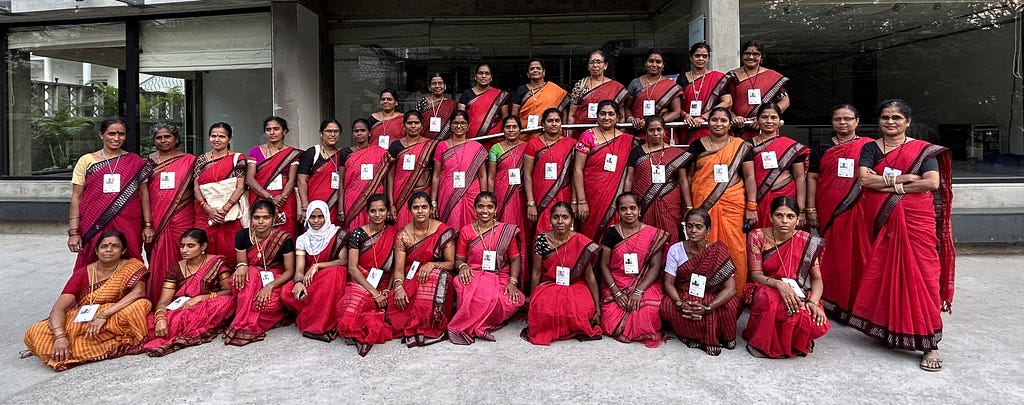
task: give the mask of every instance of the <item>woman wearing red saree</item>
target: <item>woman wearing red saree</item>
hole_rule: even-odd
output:
[[[683,191],[684,204],[688,207],[694,206],[706,211],[716,226],[709,229],[707,239],[712,242],[721,242],[726,245],[735,268],[734,278],[736,295],[741,294],[746,283],[748,273],[747,268],[746,235],[743,230],[746,223],[752,226],[756,223],[758,214],[755,205],[744,203],[756,201],[756,192],[753,165],[744,164],[749,158],[752,148],[751,144],[731,135],[730,130],[731,113],[724,107],[716,107],[710,113],[708,120],[710,135],[697,140],[688,146],[688,152],[695,157],[683,168],[684,172],[680,178]]]
[[[306,217],[306,212],[309,202],[318,200],[326,202],[330,209],[330,213],[325,213],[331,221],[337,221],[341,222],[344,211],[341,206],[341,185],[342,175],[338,142],[340,138],[341,130],[340,123],[334,119],[326,119],[320,123],[320,143],[309,148],[300,156],[297,175],[300,219]]]
[[[810,153],[810,149],[794,140],[779,134],[781,109],[774,104],[768,103],[758,108],[757,123],[760,131],[759,135],[749,139],[752,150],[748,160],[743,163],[743,171],[752,170],[756,184],[756,201],[748,201],[749,208],[757,207],[757,227],[767,227],[771,222],[768,206],[776,197],[787,196],[795,199],[800,207],[806,202],[805,162]],[[800,212],[801,226],[804,221],[804,212]]]
[[[937,345],[942,336],[941,312],[949,312],[954,291],[955,252],[951,232],[950,218],[952,203],[950,149],[909,137],[905,132],[911,122],[911,107],[902,100],[887,100],[882,103],[878,112],[882,138],[864,145],[859,161],[859,181],[864,190],[854,215],[865,225],[856,234],[863,271],[861,286],[856,297],[850,325],[870,336],[876,337],[890,347],[924,352],[919,368],[928,371],[940,371],[942,364]]]
[[[210,342],[226,328],[235,311],[235,299],[231,295],[231,271],[223,257],[205,254],[208,242],[206,233],[197,227],[185,231],[180,237],[180,255],[182,259],[169,269],[162,283],[162,293],[155,306],[155,313],[147,316],[149,334],[148,341],[142,348],[149,356],[156,357],[167,355],[182,348]]]
[[[438,142],[421,136],[422,124],[422,115],[417,111],[413,110],[405,113],[405,137],[393,142],[387,150],[394,162],[387,174],[386,194],[389,202],[393,201],[398,206],[405,206],[413,193],[419,191],[431,193],[432,173],[434,169],[434,162],[433,158]],[[389,218],[396,221],[396,225],[399,229],[412,221],[411,215],[405,210],[399,210],[394,206],[390,206]]]
[[[665,292],[660,309],[661,317],[669,323],[682,342],[691,348],[699,348],[712,356],[719,356],[722,346],[730,350],[736,347],[737,317],[741,308],[741,302],[735,291],[734,264],[730,257],[728,247],[722,242],[710,242],[706,239],[712,226],[712,220],[706,211],[700,208],[687,211],[685,225],[688,240],[671,245],[667,257],[663,285]]]
[[[284,138],[288,131],[287,121],[280,117],[272,116],[265,119],[263,125],[268,142],[250,149],[247,160],[246,182],[250,192],[250,204],[261,198],[272,201],[277,210],[273,225],[293,236],[298,234],[296,218],[297,212],[297,202],[294,194],[301,150],[284,144]]]
[[[180,142],[178,127],[173,124],[162,122],[153,125],[150,132],[157,150],[148,157],[149,165],[154,167],[151,177],[147,181],[151,214],[154,221],[154,236],[151,244],[146,245],[147,258],[151,276],[147,291],[147,299],[156,302],[161,296],[161,285],[166,275],[178,262],[180,234],[193,227],[194,219],[193,197],[194,193],[193,179],[196,157],[175,149]]]
[[[629,155],[626,171],[626,187],[634,194],[640,197],[641,219],[644,223],[666,231],[670,236],[669,244],[680,241],[680,224],[683,213],[683,197],[679,179],[685,175],[683,168],[694,156],[684,152],[683,148],[672,147],[664,143],[668,136],[664,119],[659,116],[653,116],[645,121],[646,143],[633,148]]]
[[[864,222],[855,219],[853,209],[860,197],[862,188],[857,181],[856,162],[860,157],[860,152],[864,144],[871,142],[871,138],[862,138],[855,133],[860,118],[857,110],[849,104],[842,104],[832,109],[832,126],[835,134],[831,139],[822,141],[818,149],[811,151],[807,182],[807,200],[806,217],[809,226],[815,227],[830,247],[822,254],[821,261],[823,284],[822,303],[826,311],[843,323],[848,322],[861,279],[861,267],[854,249],[857,247],[852,236]]]
[[[218,122],[211,125],[209,132],[209,140],[212,150],[197,157],[195,165],[195,180],[194,193],[196,202],[194,210],[195,216],[194,227],[205,230],[209,241],[207,250],[210,254],[224,257],[230,268],[235,265],[234,237],[243,226],[242,222],[248,222],[248,202],[243,196],[245,189],[246,157],[240,153],[235,153],[229,150],[232,133],[231,125],[223,122]]]
[[[343,180],[342,196],[343,208],[340,214],[345,218],[339,223],[345,230],[368,223],[369,219],[365,209],[366,203],[371,195],[384,193],[384,188],[391,164],[392,158],[387,149],[369,142],[369,123],[364,119],[356,119],[352,125],[352,137],[354,145],[344,149],[340,153],[340,169]]]
[[[396,337],[402,337],[402,342],[409,347],[425,346],[445,340],[449,321],[452,317],[454,292],[451,284],[453,276],[451,271],[454,267],[457,232],[443,223],[430,218],[431,208],[429,196],[422,192],[417,192],[410,199],[408,208],[414,220],[398,232],[394,244],[395,265],[392,286],[393,295],[388,304],[388,315]]]
[[[657,279],[662,268],[663,254],[669,235],[662,230],[646,225],[639,221],[639,198],[631,193],[625,192],[616,199],[616,205],[621,221],[607,230],[602,240],[602,250],[600,264],[603,279],[607,285],[602,291],[601,325],[604,333],[623,343],[638,341],[650,348],[657,348],[662,340],[659,310],[663,294]]]
[[[552,230],[537,235],[532,261],[531,294],[527,327],[520,335],[533,344],[547,346],[553,341],[577,337],[582,340],[589,339],[599,339],[601,334],[600,323],[601,316],[597,282],[593,270],[593,264],[601,248],[583,235],[572,231],[573,217],[571,206],[564,202],[558,202],[552,207],[551,222]]]
[[[759,123],[748,127],[744,127],[745,121],[758,119],[760,109],[766,104],[777,104],[776,112],[780,115],[790,107],[790,99],[784,85],[790,80],[776,71],[760,66],[765,56],[764,46],[757,41],[749,41],[741,47],[742,65],[738,68],[728,72],[725,76],[727,93],[731,96],[732,103],[733,125],[742,129],[741,139],[750,139],[758,134]]]
[[[716,107],[723,107],[728,108],[733,104],[732,96],[725,91],[726,82],[724,73],[708,69],[711,49],[707,43],[699,42],[691,46],[689,53],[691,69],[683,74],[679,75],[676,81],[683,89],[681,100],[682,118],[688,125],[690,129],[685,131],[680,138],[682,144],[690,144],[710,133],[708,128],[701,128],[702,124],[708,121],[710,111]]]
[[[371,130],[369,143],[374,144],[386,149],[395,141],[401,139],[403,135],[403,114],[396,110],[398,105],[397,100],[397,92],[391,89],[386,89],[380,92],[380,103],[381,111],[375,112],[369,117],[369,121]]]
[[[328,216],[329,210],[325,202],[316,199],[309,204],[305,217],[306,232],[297,238],[295,252],[296,257],[295,274],[292,282],[280,289],[281,299],[284,305],[297,314],[295,321],[302,336],[326,342],[332,341],[337,335],[337,309],[347,281],[347,231],[333,224]]]
[[[455,100],[445,97],[446,85],[444,80],[440,73],[432,73],[429,79],[429,85],[430,95],[419,99],[415,108],[423,114],[424,124],[428,127],[423,136],[432,139],[438,139],[443,140],[447,139],[451,136],[448,121],[454,111],[458,109],[458,104]],[[468,132],[468,126],[465,131]]]
[[[393,338],[393,332],[385,317],[388,300],[388,288],[391,284],[393,264],[393,248],[397,227],[387,224],[387,217],[391,207],[386,197],[377,193],[369,198],[366,208],[370,220],[368,224],[353,228],[349,235],[348,252],[348,264],[349,280],[337,310],[339,334],[355,344],[360,356],[366,356],[374,344],[382,344]]]
[[[468,345],[474,343],[476,338],[495,341],[492,332],[500,328],[523,304],[523,297],[518,285],[521,266],[520,230],[515,225],[496,222],[494,216],[496,199],[493,193],[483,192],[476,197],[477,220],[463,227],[459,233],[455,264],[458,274],[458,280],[453,281],[459,304],[458,310],[449,323],[448,331],[451,342],[458,345]]]
[[[606,100],[598,104],[598,127],[586,130],[581,136],[575,147],[575,158],[573,184],[577,200],[577,216],[582,223],[580,232],[589,238],[597,239],[602,237],[609,225],[616,221],[615,198],[630,188],[627,183],[626,168],[635,137],[624,133],[614,126],[618,122],[619,106],[614,101]]]
[[[103,148],[99,151],[84,155],[78,160],[72,175],[73,189],[69,212],[68,246],[70,251],[77,253],[76,268],[84,267],[96,260],[96,236],[108,231],[116,230],[124,234],[126,242],[124,247],[127,257],[141,260],[143,243],[150,243],[153,234],[147,188],[143,184],[152,171],[152,166],[139,156],[123,150],[127,128],[125,121],[117,118],[103,120],[100,126],[99,138],[103,141]]]
[[[458,229],[475,220],[475,210],[471,203],[487,183],[485,161],[488,153],[479,142],[471,141],[466,138],[469,120],[466,111],[457,110],[452,115],[450,121],[452,135],[450,139],[438,142],[434,154],[434,166],[431,189],[432,201],[435,208],[433,216],[454,229]]]
[[[469,136],[475,138],[501,132],[501,117],[508,115],[508,107],[507,103],[510,96],[508,92],[492,87],[491,86],[493,78],[489,64],[481,63],[475,67],[475,86],[464,91],[459,100],[458,109],[466,111],[470,115]]]
[[[626,121],[634,125],[635,129],[639,130],[645,127],[645,118],[649,116],[660,115],[668,122],[677,121],[681,116],[680,102],[679,95],[683,89],[672,80],[664,77],[662,73],[665,65],[662,53],[656,49],[652,49],[647,53],[645,65],[646,71],[645,75],[632,80],[627,87],[628,94],[623,105],[623,113],[626,117]]]
[[[587,64],[590,75],[578,81],[573,88],[569,98],[570,104],[567,120],[567,124],[597,124],[597,104],[604,100],[612,100],[621,104],[624,100],[627,94],[625,87],[620,83],[604,75],[608,65],[607,58],[604,52],[600,50],[595,50],[589,55]]]
[[[526,213],[526,196],[524,184],[524,152],[527,146],[520,138],[521,125],[518,116],[510,115],[504,118],[503,132],[505,136],[504,140],[492,146],[488,155],[487,191],[495,193],[497,200],[497,206],[495,216],[497,221],[516,225],[521,231],[521,246],[527,246],[525,238],[528,231]]]
[[[556,84],[546,80],[546,71],[543,61],[536,59],[531,59],[528,64],[527,75],[529,79],[529,83],[520,86],[513,96],[511,114],[519,116],[521,121],[526,123],[526,129],[541,128],[541,113],[550,108],[555,108],[563,112],[568,103],[567,92]]]
[[[799,208],[795,199],[787,196],[779,196],[772,200],[770,206],[772,226],[753,230],[748,235],[748,258],[751,283],[746,285],[744,295],[750,307],[750,316],[742,337],[748,341],[747,349],[754,357],[783,358],[797,356],[805,356],[813,351],[814,340],[826,334],[831,326],[820,303],[822,284],[819,260],[825,241],[797,228]]]
[[[237,264],[233,274],[232,286],[237,305],[235,317],[225,335],[225,344],[239,346],[263,340],[267,331],[281,324],[286,315],[286,311],[280,300],[280,293],[274,290],[284,286],[293,278],[295,259],[295,243],[290,234],[272,226],[277,213],[274,204],[267,200],[258,200],[250,209],[250,228],[244,228],[237,233],[235,243]]]
[[[550,229],[550,208],[558,201],[569,202],[574,193],[571,187],[572,179],[575,139],[563,136],[561,128],[561,113],[553,108],[545,111],[542,116],[544,132],[541,136],[532,139],[525,144],[522,172],[527,203],[526,214],[528,219],[536,228],[532,231],[539,233]]]

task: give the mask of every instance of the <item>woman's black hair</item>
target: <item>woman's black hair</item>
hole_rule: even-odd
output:
[[[562,112],[559,108],[552,107],[543,111],[542,115],[541,116],[541,122],[546,121],[547,117],[551,114],[553,113],[558,115],[561,120],[562,116]]]
[[[390,88],[385,88],[379,93],[379,97],[381,97],[386,93],[390,93],[395,100],[397,101],[397,92],[394,90]]]
[[[773,213],[779,208],[784,206],[790,208],[796,213],[800,213],[799,206],[797,202],[793,197],[787,196],[779,196],[774,198],[771,202],[770,207],[770,212]]]
[[[184,232],[178,240],[182,240],[187,237],[192,239],[201,245],[208,243],[208,236],[206,232],[202,229],[198,228],[190,228]]]
[[[220,128],[225,130],[229,139],[231,139],[233,135],[233,131],[231,125],[225,122],[216,122],[209,127],[208,133],[208,137],[214,128],[215,129]]]
[[[420,199],[424,199],[429,205],[431,201],[429,194],[425,192],[421,191],[416,191],[409,197],[407,205],[410,210],[412,209],[415,200]]]
[[[706,228],[710,229],[712,225],[712,221],[710,216],[707,210],[700,208],[694,208],[686,212],[684,217],[684,221],[689,222],[689,218],[693,216],[697,216],[702,220],[705,227]]]
[[[485,198],[490,199],[492,203],[497,203],[497,199],[495,194],[489,191],[483,191],[478,194],[474,200],[474,206],[480,204]]]
[[[640,200],[639,199],[637,195],[631,192],[622,192],[618,197],[617,196],[615,201],[616,203],[616,209],[618,209],[621,205],[624,197],[631,198],[633,199],[635,203],[639,205]]]
[[[160,121],[152,125],[149,132],[150,136],[155,139],[156,133],[162,130],[167,130],[174,137],[176,142],[175,147],[179,146],[181,142],[180,133],[178,126],[171,122],[164,121]]]
[[[752,47],[756,48],[760,52],[762,53],[762,57],[765,52],[763,44],[756,40],[749,40],[742,45],[740,52],[744,52],[747,48]]]
[[[127,243],[125,235],[121,232],[117,230],[110,230],[102,233],[96,240],[97,242],[95,248],[98,251],[101,241],[107,238],[112,237],[116,237],[119,241],[121,243],[122,249],[127,250]]]
[[[502,125],[503,129],[504,127],[510,119],[511,120],[515,121],[515,122],[520,129],[522,129],[521,118],[517,115],[510,114],[510,115],[505,116],[502,121]]]
[[[323,132],[327,127],[328,125],[332,123],[338,126],[339,131],[342,127],[339,121],[333,118],[327,118],[320,123],[319,132]]]
[[[770,109],[776,111],[781,118],[783,112],[777,104],[773,102],[767,102],[769,103],[764,103],[759,106],[756,111],[755,117],[759,117],[764,111]]]
[[[880,116],[884,109],[892,107],[896,108],[908,119],[912,119],[912,108],[905,100],[901,99],[889,99],[880,103],[876,110],[876,116]]]
[[[265,128],[270,122],[275,121],[280,125],[285,132],[288,132],[289,130],[287,122],[284,118],[277,116],[269,116],[263,120],[263,128]]]
[[[690,47],[689,52],[689,56],[693,56],[698,49],[706,49],[710,56],[711,50],[711,49],[710,45],[705,42],[697,42]]]
[[[258,209],[263,209],[267,210],[269,214],[273,217],[277,214],[277,207],[271,200],[267,199],[257,199],[250,207],[250,217],[252,217]]]
[[[708,114],[709,118],[717,112],[724,112],[729,120],[731,120],[733,116],[733,115],[729,108],[718,106],[711,109]]]
[[[122,118],[118,117],[112,117],[103,120],[100,124],[99,129],[99,133],[101,134],[105,133],[108,128],[112,125],[116,124],[120,124],[125,127],[125,130],[128,131],[129,127],[128,123]]]
[[[386,209],[390,210],[391,204],[387,197],[383,194],[377,193],[370,196],[367,201],[365,207],[368,212],[372,204],[372,203],[380,201],[384,204]]]
[[[560,209],[558,208],[564,209],[568,212],[571,217],[573,213],[571,205],[567,202],[563,201],[557,201],[551,208],[549,213],[553,213],[555,209]]]
[[[620,113],[620,106],[616,101],[609,99],[603,100],[598,103],[597,108],[599,112],[602,109],[607,106],[612,106],[617,118]]]
[[[412,116],[416,116],[421,122],[423,121],[423,117],[420,111],[414,109],[408,111],[404,113],[403,118],[403,123],[408,122],[409,118]]]
[[[456,117],[461,115],[467,122],[471,120],[468,114],[469,113],[464,110],[457,109],[452,112],[452,113],[449,118],[449,122],[453,121]]]
[[[366,126],[368,130],[369,130],[371,126],[368,120],[364,118],[358,118],[353,121],[353,122],[351,126],[352,130],[354,131],[356,125],[358,124],[362,124]]]

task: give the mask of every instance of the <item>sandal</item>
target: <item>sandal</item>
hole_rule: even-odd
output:
[[[749,343],[746,345],[746,349],[753,357],[760,358],[768,358],[768,356],[764,354],[764,353],[757,349],[752,347]]]
[[[937,356],[929,358],[928,354],[924,354],[921,361],[920,366],[921,370],[932,372],[936,372],[941,371],[943,362],[942,358]]]

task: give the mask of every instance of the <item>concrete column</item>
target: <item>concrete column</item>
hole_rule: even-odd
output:
[[[53,82],[54,77],[53,74],[53,70],[52,59],[48,57],[42,57],[43,65],[43,82]]]
[[[318,124],[325,117],[321,101],[321,36],[320,19],[318,15],[297,2],[273,2],[272,7],[273,44],[272,49],[273,83],[273,114],[284,118],[288,121],[290,131],[286,138],[287,144],[304,149],[319,142]]]
[[[739,14],[740,0],[693,0],[692,5],[692,18],[702,15],[707,17],[705,32],[707,41],[713,50],[709,68],[714,70],[725,71],[738,67],[740,63],[739,50],[741,43]]]
[[[82,63],[82,76],[83,76],[81,85],[88,85],[93,80],[92,65],[91,63]]]

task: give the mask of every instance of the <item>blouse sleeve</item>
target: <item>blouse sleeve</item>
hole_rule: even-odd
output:
[[[862,148],[858,164],[861,167],[873,168],[883,156],[883,155],[876,142],[868,142]]]
[[[577,144],[576,142],[575,150],[584,154],[588,154],[595,144],[594,135],[593,130],[588,130],[582,133]]]
[[[487,158],[488,162],[497,162],[498,158],[504,153],[499,143],[495,143],[490,149]]]
[[[95,161],[91,153],[81,156],[77,162],[73,170],[72,177],[72,184],[77,185],[85,185],[85,177],[88,169]]]
[[[460,232],[459,235],[457,244],[456,249],[456,256],[458,257],[467,258],[467,248],[468,244],[471,240],[466,234],[468,232]]]
[[[355,227],[349,235],[348,240],[348,249],[360,249],[365,241],[369,239],[369,235],[360,227]]]
[[[434,161],[438,163],[443,165],[443,156],[445,152],[449,149],[449,147],[446,141],[440,141],[435,148],[433,158]]]
[[[758,268],[764,270],[762,264],[762,253],[764,249],[765,239],[761,230],[755,230],[747,234],[748,256],[751,265],[751,269],[756,262]]]
[[[316,154],[316,147],[310,147],[300,156],[299,161],[298,174],[310,175],[310,172],[314,163],[314,157]]]
[[[249,236],[249,228],[244,228],[236,232],[234,242],[235,250],[243,251],[249,249],[252,245]]]
[[[631,150],[627,160],[627,166],[635,168],[639,160],[644,154],[642,146],[638,145]]]
[[[683,244],[685,242],[679,242],[670,247],[666,262],[665,272],[673,276],[676,276],[678,267],[688,260]]]

